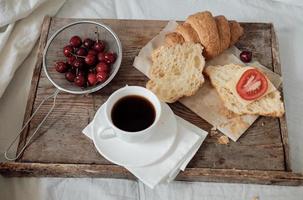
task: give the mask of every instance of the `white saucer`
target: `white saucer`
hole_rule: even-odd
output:
[[[162,113],[160,118],[158,127],[156,132],[146,141],[139,143],[128,143],[116,137],[108,139],[103,139],[97,136],[96,127],[96,122],[93,126],[93,137],[94,144],[99,153],[108,160],[116,164],[127,167],[140,167],[148,165],[154,163],[163,157],[169,150],[173,144],[175,140],[177,133],[177,125],[176,118],[173,112],[168,105],[162,103]],[[97,112],[94,120],[97,122],[99,121],[103,123],[105,122],[104,117],[104,105]],[[111,129],[107,131],[112,131]]]

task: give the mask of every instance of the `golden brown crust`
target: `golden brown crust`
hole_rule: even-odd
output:
[[[173,32],[171,33],[166,34],[165,39],[165,43],[168,45],[180,44],[184,43],[184,38],[179,33]]]
[[[231,20],[233,21],[229,21],[230,33],[231,33],[230,46],[233,46],[239,39],[244,33],[244,30],[237,21]]]
[[[199,37],[199,39],[201,43],[204,47],[203,55],[204,55],[206,59],[210,59],[216,56],[220,53],[220,41],[217,27],[216,22],[213,17],[211,13],[208,11],[204,11],[206,12],[200,12],[193,15],[191,15],[187,18],[186,23],[189,23],[192,27],[197,33]]]
[[[186,42],[191,42],[198,43],[200,42],[197,32],[192,28],[190,24],[186,23],[185,23],[178,25],[175,31],[181,35],[182,35],[182,36]]]
[[[229,24],[227,20],[224,16],[220,15],[221,16],[216,16],[215,19],[217,25],[220,41],[220,53],[224,51],[225,49],[229,48],[231,36]]]

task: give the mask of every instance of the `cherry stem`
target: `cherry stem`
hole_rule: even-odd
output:
[[[83,56],[77,55],[73,53],[70,51],[69,52],[70,54],[76,57],[76,60],[79,56],[81,58],[85,58],[85,56]]]
[[[98,43],[99,39],[99,35],[98,28],[97,26],[95,27],[96,29],[95,33],[97,38],[96,40]]]

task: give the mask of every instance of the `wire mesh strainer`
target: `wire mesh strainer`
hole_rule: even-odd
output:
[[[20,157],[20,156],[28,145],[33,137],[38,131],[41,126],[55,107],[57,96],[61,90],[68,93],[77,94],[86,94],[94,92],[101,89],[109,83],[114,77],[119,70],[122,59],[122,46],[120,41],[116,34],[107,26],[103,24],[92,21],[76,21],[78,22],[71,23],[61,28],[54,33],[50,38],[47,43],[43,53],[43,66],[44,72],[48,78],[51,82],[57,89],[54,93],[44,99],[39,105],[17,135],[12,142],[8,147],[4,153],[5,158],[8,160],[15,160]],[[81,88],[71,83],[66,80],[63,74],[57,72],[54,67],[54,63],[59,60],[66,60],[66,58],[63,54],[62,50],[64,46],[68,44],[69,40],[72,36],[77,35],[83,39],[88,38],[96,39],[96,31],[98,31],[99,39],[106,42],[106,51],[111,51],[116,53],[117,57],[115,63],[111,66],[111,70],[108,79],[104,82],[95,86],[90,86],[85,88]],[[27,126],[40,108],[48,99],[53,99],[53,105],[37,127],[31,136],[29,136],[27,141],[25,144],[15,157],[9,157],[8,153],[10,149],[17,140],[22,132]]]

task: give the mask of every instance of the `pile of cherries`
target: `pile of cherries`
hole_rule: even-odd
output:
[[[63,53],[67,58],[66,62],[62,61],[55,62],[55,67],[56,71],[61,73],[65,73],[65,78],[70,82],[74,82],[74,84],[80,87],[94,86],[107,80],[109,76],[111,65],[115,62],[116,58],[116,54],[113,52],[105,52],[106,46],[104,41],[98,39],[94,40],[87,38],[83,40],[78,36],[73,36],[70,40],[68,45],[63,48]]]

